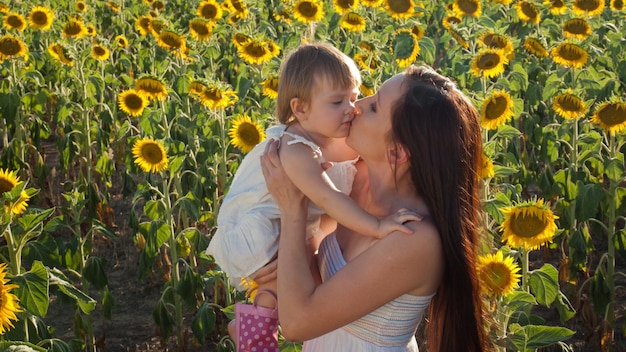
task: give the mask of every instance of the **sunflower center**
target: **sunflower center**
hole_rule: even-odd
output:
[[[560,106],[563,110],[575,112],[573,111],[579,111],[582,109],[582,105],[579,99],[573,96],[569,95],[566,95],[559,98],[558,101],[559,106]]]
[[[160,39],[167,45],[172,48],[179,49],[182,45],[182,41],[179,36],[173,33],[169,32],[165,32],[160,34]]]
[[[217,15],[218,11],[216,7],[214,5],[210,5],[210,4],[202,7],[200,13],[201,11],[201,16],[207,19],[214,19]]]
[[[488,104],[486,108],[486,112],[485,114],[487,119],[490,120],[498,119],[499,117],[503,116],[507,108],[508,104],[507,99],[501,96],[497,96],[492,98]]]
[[[567,44],[560,47],[558,52],[560,57],[568,61],[576,61],[582,58],[582,54],[580,49],[579,48],[575,46],[570,44]]]
[[[164,156],[160,147],[155,143],[148,143],[143,146],[141,150],[141,155],[148,163],[153,165],[158,164],[162,161]]]
[[[77,22],[74,21],[67,23],[65,27],[65,31],[66,35],[73,36],[79,35],[82,31],[82,26]]]
[[[600,111],[598,114],[599,119],[605,124],[609,126],[614,126],[619,125],[626,122],[626,104],[610,104]]]
[[[124,102],[127,107],[132,110],[141,109],[142,109],[144,102],[144,101],[139,95],[135,94],[129,94],[124,98]]]
[[[361,18],[358,14],[353,14],[351,13],[346,15],[345,20],[348,24],[353,25],[359,25],[362,23],[362,19]]]
[[[486,53],[482,55],[481,55],[478,61],[477,62],[477,66],[482,70],[486,70],[491,69],[497,66],[500,62],[500,55],[493,53]]]
[[[511,223],[512,230],[517,236],[525,238],[532,238],[543,232],[547,225],[542,219],[532,214],[514,214]]]
[[[103,47],[97,46],[92,50],[94,50],[94,54],[97,56],[102,56],[106,54],[106,50]]]
[[[156,94],[164,92],[164,86],[160,82],[151,80],[145,80],[138,85],[138,88],[143,91],[150,94]]]
[[[389,7],[393,13],[405,13],[409,12],[410,8],[411,2],[407,0],[389,0],[388,3]]]
[[[31,19],[35,25],[46,25],[48,22],[48,18],[46,13],[42,11],[34,11],[36,12],[32,13]]]
[[[257,129],[254,124],[247,122],[243,122],[239,127],[237,131],[237,135],[242,142],[247,145],[255,145],[259,143],[261,137]]]
[[[575,34],[586,34],[589,28],[587,24],[584,20],[578,19],[573,19],[575,20],[568,21],[564,27],[564,31]]]
[[[591,12],[599,8],[600,4],[600,2],[596,0],[579,0],[575,2],[575,6],[576,6],[582,10]]]
[[[347,9],[351,8],[354,4],[354,1],[352,0],[339,0],[336,2],[339,7],[343,9]]]
[[[531,19],[535,19],[538,15],[537,9],[530,3],[526,2],[523,2],[521,8],[522,12],[529,18]]]
[[[200,35],[206,35],[210,34],[209,27],[202,23],[192,23],[192,25],[191,25],[194,31]]]
[[[7,41],[7,39],[0,41],[0,53],[1,53],[6,56],[11,56],[16,55],[20,52],[21,48],[19,41],[17,39],[9,38]]]
[[[485,270],[482,277],[484,284],[488,287],[490,291],[495,292],[500,292],[504,290],[508,286],[509,286],[512,280],[511,275],[511,271],[505,264],[499,263],[491,263],[488,268],[488,270]]]
[[[237,12],[241,13],[245,12],[245,7],[243,3],[241,1],[237,0],[231,0],[231,4],[232,6]]]
[[[485,45],[486,45],[491,48],[502,49],[506,48],[507,44],[506,38],[500,36],[496,34],[490,34],[485,37],[484,40]]]
[[[252,42],[245,46],[245,50],[246,54],[255,58],[260,58],[265,56],[267,52],[267,49],[262,44],[254,42]]]
[[[469,15],[476,13],[478,9],[478,3],[475,1],[469,1],[465,0],[467,1],[459,1],[457,2],[458,6],[461,11],[466,14],[471,14]]]
[[[313,3],[306,1],[308,2],[303,2],[299,4],[298,9],[299,12],[305,17],[310,18],[315,17],[318,11],[318,8],[312,4]]]
[[[613,6],[615,10],[622,10],[624,8],[624,4],[622,0],[617,0],[613,2]]]
[[[12,27],[19,28],[24,25],[24,22],[17,16],[9,16],[7,19],[7,23]]]
[[[208,99],[214,101],[219,101],[222,99],[222,95],[220,91],[216,89],[208,89],[204,90],[204,96]]]

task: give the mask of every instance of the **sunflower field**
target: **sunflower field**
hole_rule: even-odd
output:
[[[233,288],[213,259],[204,253],[210,241],[220,203],[244,154],[265,138],[265,129],[273,124],[279,65],[284,55],[304,41],[329,41],[357,61],[363,75],[362,96],[373,94],[383,81],[411,64],[425,64],[454,79],[480,110],[485,150],[483,161],[485,244],[477,269],[484,288],[484,303],[492,315],[489,329],[499,351],[626,351],[626,272],[626,182],[624,154],[626,150],[626,12],[623,0],[450,0],[437,2],[406,0],[77,0],[0,0],[0,247],[0,350],[41,351],[103,351],[93,320],[95,312],[114,321],[116,297],[108,287],[112,264],[94,249],[104,239],[113,243],[129,235],[138,254],[136,276],[125,279],[144,283],[155,270],[163,273],[159,299],[151,309],[154,329],[160,341],[174,350],[235,350],[226,330],[235,302],[245,296]],[[46,316],[53,305],[61,305],[72,323],[73,338],[61,338]],[[127,205],[121,217],[113,218],[112,203],[117,196]],[[281,340],[283,350],[298,351],[301,345]],[[124,222],[131,233],[121,233],[117,224]]]

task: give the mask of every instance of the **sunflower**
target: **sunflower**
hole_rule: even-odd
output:
[[[136,117],[140,116],[148,105],[149,101],[144,95],[144,94],[137,90],[131,88],[126,90],[122,92],[118,95],[118,102],[120,109],[126,113],[131,116]]]
[[[18,38],[14,36],[8,34],[0,37],[0,62],[9,59],[15,58],[20,56],[25,57],[28,55],[28,50],[26,45]]]
[[[585,16],[591,17],[602,14],[605,6],[605,0],[575,0],[572,6],[574,13],[579,16]]]
[[[0,13],[6,14],[10,12],[10,7],[2,2],[0,2]]]
[[[480,36],[479,41],[488,48],[502,50],[506,56],[510,59],[514,56],[514,50],[513,45],[510,39],[506,36],[491,32],[487,32]]]
[[[557,229],[555,221],[559,217],[554,215],[550,209],[545,205],[543,199],[520,203],[512,207],[508,207],[502,210],[506,218],[500,227],[500,229],[503,233],[502,241],[504,241],[510,246],[516,248],[523,248],[528,250],[539,249],[541,245],[551,242]]]
[[[149,33],[151,33],[153,36],[158,37],[161,32],[166,26],[165,22],[162,20],[156,18],[152,18],[150,22]]]
[[[360,3],[364,6],[373,8],[377,8],[381,6],[383,0],[361,0]]]
[[[363,97],[367,97],[372,95],[375,93],[373,89],[369,86],[364,83],[362,83],[359,88],[360,92],[360,93]]]
[[[191,82],[189,88],[189,93],[193,95],[199,95],[208,87],[203,83],[199,81],[195,80]]]
[[[334,7],[336,13],[340,14],[344,14],[351,11],[353,8],[357,8],[358,6],[358,0],[332,0]]]
[[[273,46],[272,48],[268,47],[267,42],[261,41],[252,40],[245,43],[242,47],[237,47],[239,55],[247,62],[250,64],[261,64],[268,61],[272,59],[273,55],[272,52]]]
[[[417,38],[410,30],[402,29],[396,31],[391,43],[391,52],[394,57],[396,62],[400,68],[406,68],[414,62],[419,54],[420,49]]]
[[[450,28],[447,29],[447,30],[459,45],[460,45],[464,48],[467,49],[469,48],[469,44],[457,30]]]
[[[139,31],[140,35],[144,36],[151,32],[151,26],[152,18],[148,16],[141,16],[136,19],[135,24],[135,28]]]
[[[5,27],[9,30],[16,30],[21,32],[22,31],[26,28],[27,23],[25,19],[21,14],[15,13],[10,13],[5,16],[4,15],[3,23]]]
[[[254,280],[248,277],[244,278],[242,278],[240,282],[240,287],[241,285],[242,289],[246,291],[246,295],[250,301],[254,301],[255,297],[258,292],[258,283]]]
[[[75,9],[76,11],[81,13],[86,11],[87,7],[86,3],[84,1],[80,1],[80,0],[75,3]]]
[[[553,102],[552,107],[558,115],[566,119],[573,119],[580,118],[586,114],[587,108],[584,102],[578,97],[572,93],[570,88],[566,93],[560,94],[555,97]]]
[[[363,32],[366,28],[366,23],[365,19],[358,14],[354,12],[346,12],[341,18],[339,24],[343,28],[344,28],[350,32]]]
[[[243,153],[247,153],[253,149],[258,144],[265,139],[265,132],[260,125],[252,121],[249,116],[242,114],[233,121],[228,133],[233,146],[240,149]]]
[[[205,41],[211,38],[212,30],[212,25],[207,21],[201,18],[196,18],[191,20],[189,24],[189,30],[191,37],[200,41]]]
[[[222,7],[216,1],[212,0],[204,0],[199,4],[196,12],[198,16],[208,20],[215,21],[219,20],[222,17],[223,13]]]
[[[540,15],[538,10],[535,5],[528,1],[519,1],[516,5],[517,12],[520,19],[526,22],[529,22],[537,24],[540,22]]]
[[[18,285],[7,283],[9,282],[6,278],[6,272],[7,264],[3,262],[0,266],[0,336],[14,327],[12,321],[19,321],[15,313],[22,312],[22,310],[19,304],[17,296],[10,292],[13,289],[18,287]]]
[[[480,51],[477,56],[474,57],[470,70],[478,77],[483,76],[486,78],[491,78],[501,74],[504,72],[504,65],[508,64],[508,59],[502,50],[486,48]]]
[[[168,94],[165,84],[161,82],[158,78],[151,76],[144,76],[137,79],[135,83],[135,89],[140,93],[150,100],[165,100]]]
[[[114,42],[117,43],[117,46],[123,48],[127,47],[129,44],[128,39],[123,35],[119,35],[114,38]]]
[[[567,20],[563,26],[563,31],[566,38],[573,38],[583,40],[587,38],[591,33],[591,27],[585,19],[581,18],[575,18],[573,19]]]
[[[536,39],[535,38],[527,37],[524,42],[524,48],[531,54],[541,57],[548,57],[549,53],[547,49]]]
[[[262,82],[263,89],[262,92],[263,95],[272,99],[276,99],[278,95],[278,78],[276,77],[270,77]]]
[[[498,297],[505,296],[518,287],[518,283],[521,277],[519,273],[520,267],[514,263],[514,259],[509,256],[504,257],[500,250],[494,254],[489,254],[478,257],[477,270],[482,292],[487,295],[493,297]]]
[[[183,37],[179,35],[175,32],[170,30],[161,30],[157,37],[157,41],[159,46],[165,49],[171,50],[175,50],[184,49],[185,45],[185,41]]]
[[[444,28],[449,29],[454,25],[460,24],[463,20],[461,18],[454,14],[449,14],[444,17],[442,21],[442,24]]]
[[[385,9],[393,18],[398,19],[403,19],[410,18],[414,13],[414,4],[412,0],[385,0]]]
[[[101,61],[105,61],[109,58],[110,54],[109,50],[101,45],[96,43],[95,42],[92,46],[91,55],[94,59]]]
[[[556,47],[551,50],[551,55],[556,63],[569,67],[578,68],[582,68],[586,64],[588,57],[588,53],[581,47],[573,43],[565,42]]]
[[[120,5],[116,3],[111,1],[107,1],[106,4],[113,12],[119,12],[120,10]]]
[[[252,38],[242,33],[234,33],[231,39],[233,43],[237,49],[243,48],[246,44],[253,40],[252,39]]]
[[[354,59],[358,66],[362,69],[372,72],[379,68],[380,67],[380,63],[376,60],[372,54],[373,53],[361,54],[363,53],[358,53],[354,55]]]
[[[499,90],[493,92],[483,103],[481,110],[481,120],[480,122],[483,127],[489,129],[495,129],[499,126],[505,124],[514,114],[512,109],[513,107],[513,103],[509,93],[503,90]]]
[[[479,174],[479,177],[482,179],[492,178],[495,174],[494,167],[492,162],[490,158],[484,153],[483,152],[481,159]]]
[[[591,119],[591,121],[597,124],[602,128],[608,131],[612,135],[626,129],[626,103],[622,102],[615,101],[611,102],[603,103],[595,112]]]
[[[361,50],[365,51],[370,54],[375,52],[376,50],[375,46],[372,44],[366,41],[362,41],[360,42],[359,42],[358,46]]]
[[[76,39],[81,38],[87,35],[87,29],[82,22],[82,21],[71,19],[63,26],[62,33],[63,37],[68,38],[74,38]]]
[[[228,0],[226,3],[228,10],[234,12],[234,15],[241,19],[248,17],[249,11],[247,7],[243,1],[239,0]]]
[[[232,105],[238,101],[238,97],[235,91],[226,90],[222,90],[217,87],[213,86],[206,86],[202,91],[197,94],[192,95],[195,99],[199,100],[202,104],[208,108],[213,109],[223,109]]]
[[[622,0],[611,0],[610,2],[610,6],[611,10],[616,11],[620,11],[624,9],[624,1]]]
[[[564,0],[545,0],[544,3],[550,4],[549,8],[551,13],[554,15],[558,15],[566,13],[567,9],[567,5],[565,4]]]
[[[455,0],[453,4],[453,12],[464,16],[479,17],[481,13],[481,6],[480,1],[476,0]]]
[[[156,0],[151,4],[151,8],[156,11],[162,11],[165,9],[165,5],[162,1],[158,0]]]
[[[47,50],[50,55],[55,59],[64,64],[68,66],[73,66],[73,59],[68,56],[67,49],[61,44],[57,43],[53,43],[48,46]]]
[[[166,151],[161,142],[155,140],[151,137],[145,137],[135,142],[132,148],[132,152],[135,158],[134,162],[145,172],[160,172],[166,169],[168,165],[168,160]]]
[[[6,169],[0,169],[0,197],[3,193],[12,191],[14,187],[16,187],[22,184],[19,178],[14,171],[4,170]],[[11,205],[9,203],[5,203],[5,209],[7,213],[10,212],[15,215],[18,215],[24,213],[28,205],[27,203],[31,197],[24,191],[20,192],[20,198]],[[0,301],[1,306],[2,301]]]
[[[509,5],[512,3],[512,0],[495,0],[496,2],[501,4],[504,5],[508,6]]]
[[[295,19],[301,22],[308,24],[322,20],[324,17],[324,13],[322,5],[318,1],[314,0],[298,0],[294,6],[293,10]]]
[[[54,17],[54,12],[50,8],[42,6],[34,6],[31,10],[29,16],[30,27],[44,31],[45,31],[50,29],[52,25]]]

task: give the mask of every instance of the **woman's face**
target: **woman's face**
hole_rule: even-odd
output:
[[[383,83],[376,94],[361,99],[356,102],[357,114],[352,122],[349,134],[345,142],[360,155],[365,158],[370,159],[374,157],[386,157],[387,137],[391,128],[391,111],[392,107],[403,92],[402,84],[404,79],[404,74],[397,74]]]

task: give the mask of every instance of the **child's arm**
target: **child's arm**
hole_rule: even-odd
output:
[[[407,221],[422,219],[414,213],[404,209],[384,219],[380,220],[359,207],[349,196],[336,189],[310,148],[302,144],[287,145],[283,143],[279,150],[281,161],[286,173],[297,187],[314,203],[344,226],[364,235],[381,238],[394,231],[399,231],[410,234],[413,232],[402,223]]]

